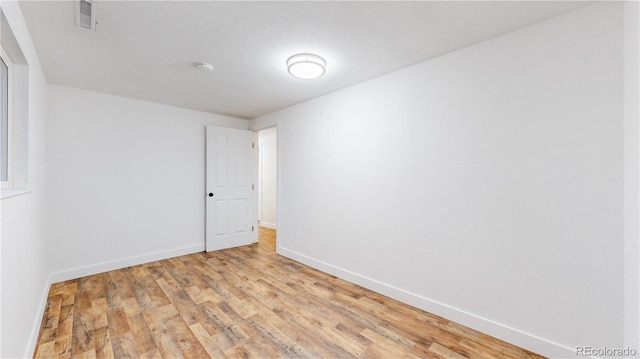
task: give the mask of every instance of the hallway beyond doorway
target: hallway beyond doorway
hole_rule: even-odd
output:
[[[276,252],[276,230],[260,226],[259,229],[259,239],[258,243],[261,248],[271,251]]]

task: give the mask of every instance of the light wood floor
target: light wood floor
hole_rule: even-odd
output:
[[[262,248],[274,252],[276,251],[276,230],[264,227],[259,227],[259,240],[258,245]]]
[[[146,264],[54,284],[50,291],[35,354],[36,358],[67,358],[71,357],[102,358],[300,358],[542,358],[537,355],[444,319],[419,310],[278,255],[273,252],[276,231],[272,231],[274,241],[209,253],[199,253]]]

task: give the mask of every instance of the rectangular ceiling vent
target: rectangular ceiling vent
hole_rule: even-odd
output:
[[[95,31],[95,27],[96,23],[95,18],[96,9],[96,5],[93,1],[89,0],[75,0],[75,13],[76,25],[82,28],[90,30]]]

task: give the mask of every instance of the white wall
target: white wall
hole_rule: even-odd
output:
[[[278,252],[462,323],[549,356],[575,356],[574,346],[619,347],[623,346],[623,71],[623,25],[621,3],[600,3],[576,11],[257,119],[250,126],[256,130],[277,123],[279,146],[279,195]]]
[[[50,85],[48,89],[49,103],[49,133],[51,137],[48,158],[50,174],[49,219],[49,233],[55,248],[50,248],[51,270],[55,281],[162,258],[204,250],[204,153],[205,125],[214,125],[246,129],[248,121],[98,93]]]
[[[640,348],[640,264],[639,221],[640,193],[638,185],[640,180],[639,172],[640,158],[640,148],[639,144],[640,132],[640,72],[640,2],[624,2],[624,154],[624,232],[625,242],[624,246],[625,280],[624,286],[625,290],[624,314],[625,320],[625,345],[634,348]]]
[[[277,196],[276,184],[277,154],[277,132],[275,126],[259,132],[259,149],[260,153],[259,174],[259,215],[260,225],[270,228],[276,229],[277,225],[277,204],[276,200]]]
[[[9,198],[5,198],[0,201],[1,222],[0,239],[1,254],[0,309],[1,344],[0,357],[5,358],[27,357],[31,355],[42,315],[47,286],[48,262],[48,243],[44,217],[46,193],[45,160],[46,138],[46,81],[18,4],[12,1],[2,1],[2,10],[25,60],[28,64],[28,131],[24,131],[25,137],[21,137],[20,150],[23,159],[28,157],[28,170],[21,169],[18,184],[22,189],[29,188],[32,192]],[[26,148],[28,153],[22,151]]]

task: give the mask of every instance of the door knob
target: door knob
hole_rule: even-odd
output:
[[[209,193],[208,195],[209,197],[213,197],[215,195],[213,193]]]

